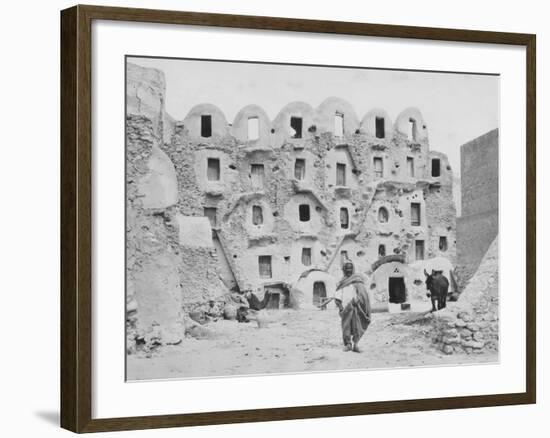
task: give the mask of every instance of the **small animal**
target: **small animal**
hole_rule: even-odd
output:
[[[427,296],[431,297],[432,307],[432,312],[442,309],[446,307],[446,302],[448,293],[449,285],[449,280],[443,275],[443,271],[438,271],[432,270],[432,273],[430,275],[424,268],[424,272],[426,279],[426,287],[428,291]],[[437,300],[437,309],[435,303]]]

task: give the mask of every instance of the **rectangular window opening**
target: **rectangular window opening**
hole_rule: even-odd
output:
[[[272,257],[269,255],[258,256],[259,268],[259,272],[260,278],[272,278]]]
[[[220,160],[217,158],[208,158],[207,163],[207,179],[210,181],[219,181],[220,179]]]
[[[407,137],[409,141],[416,141],[416,130],[417,132],[416,121],[412,118],[410,118],[408,122],[408,126]]]
[[[291,117],[290,122],[291,127],[294,131],[294,136],[293,134],[292,138],[302,138],[302,129],[303,119],[300,117]]]
[[[344,229],[348,229],[349,227],[349,213],[347,208],[343,207],[341,208],[340,209],[340,218],[341,228]]]
[[[341,163],[337,163],[336,168],[336,185],[339,186],[346,186],[346,164]]]
[[[439,239],[439,247],[440,251],[447,251],[448,246],[447,237],[445,236],[440,236]]]
[[[264,186],[265,173],[265,169],[263,164],[252,164],[251,167],[251,173],[252,185],[256,188],[263,188]]]
[[[312,263],[312,253],[311,248],[302,248],[302,264],[305,266],[310,266]]]
[[[374,162],[374,172],[376,177],[381,178],[383,177],[383,159],[380,157],[374,157],[373,164]]]
[[[416,240],[415,243],[415,259],[418,260],[423,260],[424,258],[424,240]]]
[[[344,133],[344,115],[341,113],[336,112],[334,119],[334,135],[338,137],[343,137]]]
[[[375,120],[375,132],[376,138],[385,138],[385,121],[383,117],[376,117]]]
[[[414,161],[413,157],[407,157],[407,175],[410,177],[414,177]]]
[[[215,228],[217,225],[217,209],[214,207],[204,207],[204,216],[208,218],[210,222],[212,228]]]
[[[303,204],[299,205],[299,218],[301,222],[308,222],[310,219],[310,208],[309,204]]]
[[[432,159],[432,167],[431,165],[432,173],[432,177],[439,177],[441,173],[440,164],[440,159]]]
[[[298,158],[295,162],[295,170],[294,175],[295,173],[295,179],[299,180],[303,180],[305,178],[306,170],[306,164],[305,159]]]
[[[212,116],[210,115],[201,115],[201,136],[207,138],[212,136]]]
[[[255,205],[254,205],[252,209],[252,221],[254,225],[262,225],[263,223],[263,211],[261,206]]]
[[[421,222],[421,207],[420,203],[416,203],[414,202],[412,203],[411,204],[411,225],[416,226],[420,226]]]
[[[248,119],[247,130],[247,134],[248,140],[257,140],[259,137],[259,118],[257,117],[251,117],[249,118]]]

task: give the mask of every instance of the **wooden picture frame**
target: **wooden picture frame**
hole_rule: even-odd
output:
[[[536,403],[536,154],[535,150],[536,128],[536,79],[535,75],[536,35],[526,34],[342,22],[267,17],[88,6],[79,6],[61,11],[61,426],[75,432],[91,432],[298,419],[493,406]],[[526,294],[526,391],[521,393],[325,405],[135,417],[96,419],[92,418],[92,234],[92,108],[91,72],[92,66],[92,24],[93,20],[105,20],[271,30],[395,38],[516,45],[526,47],[526,127],[527,179]]]

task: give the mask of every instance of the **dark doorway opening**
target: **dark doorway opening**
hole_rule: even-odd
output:
[[[305,165],[305,159],[303,159],[297,158],[295,162],[295,178],[298,180],[303,180],[305,177],[306,166]]]
[[[219,181],[220,179],[220,160],[217,158],[208,158],[207,163],[207,179],[210,181]]]
[[[265,176],[265,172],[264,165],[262,164],[252,164],[251,167],[251,175],[252,185],[256,188],[263,188],[264,184]]]
[[[280,305],[280,294],[276,292],[273,292],[270,296],[266,306],[267,309],[279,309]]]
[[[316,281],[318,282],[314,282],[313,289],[313,304],[317,306],[321,305],[326,298],[327,296],[325,283],[321,281]]]
[[[266,309],[278,309],[285,308],[289,307],[289,290],[283,285],[279,283],[264,286],[264,291],[265,293],[269,292],[270,294],[269,298],[266,304]]]
[[[264,255],[258,257],[259,267],[259,274],[260,278],[272,278],[272,259],[270,255]]]
[[[376,138],[381,138],[381,139],[385,137],[385,121],[383,117],[376,117],[375,120],[375,130]]]
[[[440,236],[439,239],[439,249],[442,251],[447,251],[448,245],[446,236]]]
[[[310,206],[307,204],[303,204],[299,205],[299,218],[301,222],[308,222],[310,219]]]
[[[422,240],[416,240],[415,243],[415,254],[416,260],[423,260],[424,258],[424,241]]]
[[[212,133],[212,116],[210,115],[201,115],[201,136],[206,138],[211,137]]]
[[[346,165],[342,163],[337,163],[336,171],[336,185],[339,186],[346,186]]]
[[[390,277],[388,282],[389,298],[389,303],[400,304],[406,302],[406,289],[404,279],[403,277]]]
[[[432,177],[439,177],[441,173],[440,164],[440,160],[438,159],[432,159]]]
[[[252,211],[252,221],[254,225],[262,225],[263,223],[263,214],[262,207],[257,205],[254,205]]]
[[[341,228],[344,229],[348,229],[349,227],[349,213],[347,208],[343,207],[341,208],[340,209],[340,218]]]
[[[302,138],[302,127],[303,119],[300,117],[291,117],[290,122],[291,127],[295,132],[292,138]]]
[[[382,178],[383,176],[383,159],[380,157],[374,157],[373,161],[374,165],[374,172],[376,177],[378,178]]]

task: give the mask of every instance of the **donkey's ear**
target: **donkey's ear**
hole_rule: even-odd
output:
[[[427,271],[425,270],[427,269],[424,269],[424,273],[426,277],[429,277],[429,275]]]
[[[432,275],[435,275],[436,273],[436,272],[433,268],[432,270]]]

